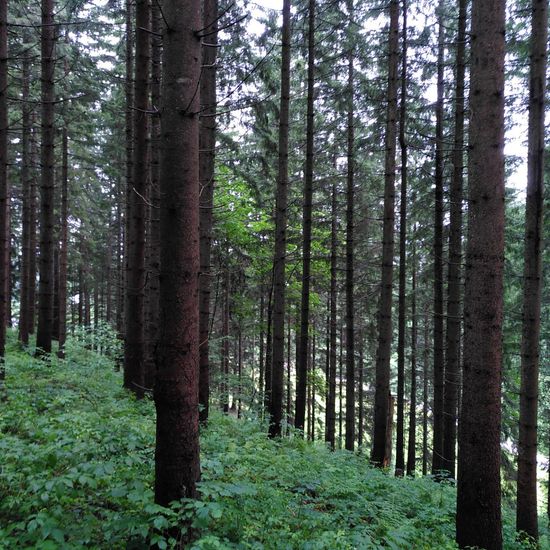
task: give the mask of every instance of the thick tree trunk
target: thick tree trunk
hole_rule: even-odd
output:
[[[125,313],[124,385],[128,389],[132,391],[139,397],[143,397],[144,377],[144,366],[146,350],[145,337],[145,248],[146,202],[148,182],[148,141],[150,45],[150,9],[149,0],[136,0],[135,8],[136,18],[136,45],[133,120],[133,168],[132,187],[129,194],[128,215],[129,219],[127,242],[128,246]]]
[[[407,77],[407,0],[403,0],[402,60],[401,77],[400,115],[399,128],[399,141],[401,152],[401,181],[400,204],[399,247],[399,286],[398,309],[398,344],[397,348],[398,356],[397,401],[396,450],[396,457],[395,472],[396,476],[402,476],[405,470],[404,453],[404,393],[405,389],[406,313],[406,249],[407,227],[407,148],[406,137]]]
[[[157,414],[157,427],[155,461],[155,501],[165,507],[170,501],[197,497],[196,484],[200,476],[199,453],[198,387],[199,371],[199,313],[198,303],[199,253],[199,99],[195,91],[199,84],[201,59],[200,52],[200,38],[193,33],[201,27],[199,0],[172,0],[162,4],[168,30],[163,33],[163,62],[164,72],[162,86],[161,133],[163,146],[161,153],[161,200],[160,323],[154,396]]]
[[[284,363],[284,335],[285,299],[286,294],[285,287],[286,242],[287,235],[288,169],[288,155],[290,80],[290,0],[284,0],[283,7],[281,79],[281,90],[280,101],[278,174],[276,200],[275,231],[275,246],[273,275],[274,293],[273,316],[272,380],[269,407],[270,420],[269,427],[269,437],[276,437],[281,435]]]
[[[4,356],[5,352],[5,331],[7,316],[7,297],[6,292],[8,277],[8,266],[4,260],[5,252],[9,245],[9,230],[6,214],[9,203],[7,170],[8,162],[8,114],[7,103],[8,81],[8,40],[7,17],[7,1],[0,2],[0,221],[0,249],[2,256],[0,263],[0,391],[3,390],[5,374]]]
[[[415,244],[416,232],[413,228],[412,259],[412,277],[411,300],[411,316],[412,320],[411,337],[411,375],[410,398],[409,424],[408,437],[408,446],[406,470],[407,476],[414,476],[416,467],[416,405],[417,401],[416,397],[417,385],[417,343],[416,292],[417,288],[416,281],[416,242]]]
[[[505,0],[472,0],[472,46],[470,83],[469,188],[469,222],[466,255],[464,310],[465,325],[464,331],[463,386],[462,408],[460,422],[457,497],[457,541],[460,547],[477,546],[490,550],[502,549],[501,514],[500,462],[503,276],[504,230],[504,110]]]
[[[346,423],[345,447],[348,450],[353,451],[355,439],[355,363],[354,295],[354,163],[354,141],[355,137],[354,118],[354,57],[353,44],[350,31],[348,49],[348,81],[347,100],[348,104],[347,123],[347,179],[346,232],[346,279],[345,283],[346,295]],[[348,0],[347,4],[350,15],[349,27],[354,26],[353,13],[353,0]]]
[[[516,528],[536,540],[538,536],[537,511],[537,426],[541,315],[542,269],[542,246],[544,183],[544,126],[548,22],[548,0],[532,0],[531,54],[530,61],[528,155],[528,175],[526,200],[523,307],[522,320],[521,377],[518,457],[517,507]]]
[[[462,222],[462,217],[464,153],[465,63],[467,0],[459,0],[458,30],[456,48],[456,76],[454,116],[454,138],[452,158],[453,169],[450,192],[450,217],[447,314],[445,379],[444,396],[444,433],[442,469],[448,472],[451,477],[455,478],[456,462],[456,450],[457,408],[460,379],[460,350],[462,318],[461,303]]]
[[[68,239],[68,133],[66,125],[62,131],[62,159],[61,182],[61,221],[59,247],[59,277],[58,306],[58,317],[59,321],[58,340],[59,345],[58,352],[58,357],[64,358],[65,354],[64,350],[66,339],[67,297]]]
[[[443,217],[444,213],[443,200],[443,122],[444,110],[443,105],[444,95],[444,46],[443,3],[441,0],[439,5],[438,26],[439,30],[438,39],[437,81],[435,156],[435,179],[434,191],[435,195],[434,222],[434,251],[433,266],[434,272],[433,285],[434,293],[433,340],[434,350],[433,359],[434,393],[433,424],[433,441],[432,474],[439,474],[443,467],[444,385],[444,329],[443,306]]]
[[[201,422],[206,422],[208,418],[209,394],[209,331],[211,280],[211,254],[213,197],[215,170],[216,122],[216,67],[218,11],[218,0],[205,0],[203,4],[202,23],[204,30],[202,53],[202,71],[200,87],[200,93],[201,109],[203,116],[200,122],[200,187],[201,191],[200,228],[200,235],[201,273],[199,281],[200,289],[200,365],[199,398],[201,409],[199,416]]]
[[[54,121],[55,87],[54,83],[55,47],[54,0],[42,0],[41,55],[41,75],[42,89],[41,93],[42,109],[41,180],[40,196],[41,204],[40,218],[39,297],[39,307],[36,346],[38,354],[51,353],[53,329],[53,295],[54,225],[54,181],[55,159],[54,147],[55,137]]]
[[[307,354],[309,339],[310,280],[312,207],[313,185],[314,137],[314,96],[315,42],[315,0],[309,0],[308,35],[307,102],[306,129],[306,156],[304,177],[303,219],[302,278],[300,335],[298,339],[299,349],[297,360],[296,408],[295,421],[295,427],[303,431],[305,412],[305,398],[307,382]]]
[[[382,271],[378,324],[378,345],[376,357],[376,368],[373,447],[371,457],[373,464],[380,467],[389,462],[390,458],[386,454],[387,431],[389,408],[391,346],[392,334],[392,301],[393,279],[394,223],[396,134],[397,120],[397,96],[399,49],[399,0],[390,0],[390,19],[388,53],[387,113],[385,139],[385,172],[383,230]]]
[[[336,335],[337,329],[336,325],[337,303],[337,198],[337,194],[336,181],[334,181],[332,188],[331,242],[330,266],[330,318],[329,325],[330,353],[327,385],[328,389],[326,411],[326,441],[330,446],[333,451],[335,447],[335,429],[336,413],[335,409],[336,399]]]

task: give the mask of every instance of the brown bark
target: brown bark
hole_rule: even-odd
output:
[[[390,457],[386,456],[387,424],[389,405],[391,341],[392,337],[392,305],[393,271],[395,179],[396,134],[397,119],[397,73],[399,57],[399,24],[399,0],[390,0],[390,19],[388,53],[387,113],[385,139],[385,169],[382,259],[382,272],[378,324],[378,345],[376,359],[374,422],[374,433],[371,460],[376,466],[382,466],[390,461]]]
[[[200,419],[202,423],[208,420],[209,390],[209,330],[211,279],[212,214],[215,170],[216,119],[214,115],[216,111],[216,62],[217,24],[218,4],[217,0],[205,0],[203,4],[202,23],[204,30],[202,53],[202,71],[200,89],[202,118],[200,122],[200,189],[201,195],[200,228],[201,275],[199,280],[200,290],[200,367],[199,398],[201,406]]]
[[[455,478],[456,462],[456,436],[458,393],[460,381],[460,362],[461,322],[462,313],[461,306],[462,219],[464,149],[465,69],[465,55],[467,0],[459,0],[458,31],[456,45],[456,76],[454,118],[454,138],[452,158],[453,169],[450,190],[450,220],[449,243],[448,287],[446,338],[446,350],[444,400],[444,419],[443,456],[442,469],[448,472],[451,477]]]
[[[150,6],[148,0],[135,0],[136,42],[133,121],[133,167],[132,186],[130,190],[127,216],[129,217],[127,242],[128,246],[125,313],[124,380],[124,387],[132,391],[139,397],[143,397],[144,377],[144,359],[146,354],[145,331],[145,248],[146,202],[148,183],[148,133],[150,46]]]
[[[34,256],[34,251],[31,251],[31,192],[32,178],[30,165],[31,161],[31,137],[32,127],[31,106],[29,102],[30,72],[30,53],[26,47],[23,52],[22,69],[22,147],[21,172],[22,196],[23,200],[22,209],[22,247],[21,270],[20,305],[19,328],[18,334],[19,340],[25,347],[29,343],[29,323],[30,273],[31,252]]]
[[[399,285],[398,308],[398,339],[397,350],[398,354],[397,400],[396,449],[396,457],[395,472],[396,476],[402,476],[405,470],[404,453],[404,392],[405,388],[406,308],[406,249],[407,227],[407,147],[405,131],[406,127],[407,87],[407,0],[403,0],[403,16],[401,70],[401,87],[399,133],[399,141],[401,153],[401,176],[399,238]]]
[[[392,448],[393,426],[394,413],[395,405],[395,399],[391,392],[388,396],[388,401],[389,405],[388,412],[386,428],[386,433],[385,450],[383,467],[388,468],[391,462]]]
[[[149,193],[148,217],[147,260],[147,360],[145,365],[144,382],[147,388],[153,387],[155,375],[154,355],[158,339],[159,311],[159,290],[160,282],[159,278],[160,258],[160,177],[160,119],[157,115],[151,118],[150,167],[151,179]],[[160,105],[161,67],[162,44],[158,34],[162,31],[160,7],[157,3],[153,2],[151,11],[152,31],[157,34],[152,34],[151,55],[151,101],[153,110]]]
[[[417,385],[417,343],[416,292],[417,288],[416,281],[416,244],[415,242],[416,232],[413,228],[412,257],[412,277],[411,300],[411,316],[412,320],[411,335],[411,375],[410,398],[409,424],[408,437],[408,446],[406,470],[407,476],[414,476],[416,467],[416,405],[417,401],[416,397]]]
[[[350,30],[347,60],[348,65],[347,100],[348,104],[347,123],[347,185],[346,194],[347,198],[346,213],[346,279],[345,283],[346,299],[346,394],[345,449],[353,452],[355,440],[355,423],[356,419],[355,408],[355,339],[354,316],[354,190],[354,141],[355,137],[354,118],[354,56],[353,43],[351,39],[351,29],[354,25],[353,12],[353,0],[348,0],[347,5],[350,16],[349,26]]]
[[[299,350],[297,357],[296,408],[295,420],[295,427],[304,430],[305,408],[305,398],[307,383],[307,354],[309,339],[310,294],[311,262],[311,237],[312,215],[313,181],[314,141],[314,105],[315,51],[315,0],[309,0],[308,6],[308,58],[307,81],[306,146],[306,154],[304,176],[303,218],[302,230],[303,234],[302,257],[302,275],[300,333],[298,340]]]
[[[58,330],[58,357],[63,358],[65,355],[64,350],[66,339],[67,297],[67,279],[68,257],[68,133],[66,125],[62,131],[62,159],[61,182],[61,220],[59,244],[59,277],[58,306],[58,317],[59,321]]]
[[[161,123],[162,148],[161,155],[161,207],[160,318],[158,351],[156,357],[157,371],[154,394],[157,416],[155,501],[165,507],[170,501],[197,497],[196,484],[200,476],[199,453],[198,389],[199,367],[199,313],[198,309],[199,245],[199,101],[195,91],[199,84],[201,58],[200,53],[200,39],[192,32],[200,28],[200,2],[196,0],[172,0],[163,4],[163,12],[168,30],[163,33],[163,68]]]
[[[469,172],[469,220],[465,275],[464,320],[463,392],[459,439],[460,449],[458,464],[457,505],[457,541],[460,547],[477,546],[490,550],[500,550],[502,546],[501,519],[500,461],[503,276],[504,231],[504,112],[505,0],[472,0],[472,46],[470,79]]]
[[[443,5],[442,0],[439,5],[438,29],[437,88],[435,146],[435,171],[434,192],[435,196],[434,221],[434,250],[433,267],[434,271],[433,288],[434,293],[433,340],[434,351],[433,358],[434,393],[433,420],[433,443],[432,474],[439,474],[443,467],[444,385],[444,329],[443,306],[443,217],[444,213],[443,202],[443,134],[444,52],[444,46]]]
[[[4,355],[5,351],[5,330],[7,318],[7,285],[9,273],[8,266],[5,260],[5,252],[9,246],[9,232],[7,210],[9,204],[7,168],[8,164],[8,112],[7,103],[8,69],[8,41],[7,18],[7,1],[0,3],[0,250],[2,254],[0,264],[0,391],[3,390],[5,371]]]
[[[286,296],[285,285],[286,244],[287,235],[288,169],[288,150],[290,83],[290,0],[284,0],[283,7],[281,79],[281,88],[279,117],[279,144],[278,173],[276,199],[275,232],[275,246],[273,268],[274,300],[273,307],[273,333],[271,397],[269,403],[270,422],[269,427],[269,437],[281,436],[284,360],[284,334],[285,300]]]
[[[333,451],[335,447],[335,429],[336,413],[335,409],[336,401],[336,324],[337,302],[337,194],[336,181],[334,181],[332,188],[331,242],[330,266],[330,319],[329,323],[330,341],[330,353],[327,385],[328,389],[326,420],[326,440]]]
[[[54,147],[55,137],[54,120],[55,86],[54,82],[55,48],[54,0],[42,0],[41,55],[41,80],[42,84],[41,99],[42,103],[41,172],[40,198],[41,202],[40,216],[39,301],[38,324],[36,342],[37,354],[50,353],[52,348],[53,322],[53,298],[54,222],[54,178],[55,160]]]
[[[535,540],[538,540],[537,507],[537,428],[538,394],[541,320],[543,208],[544,196],[544,116],[546,76],[548,24],[548,0],[532,0],[532,16],[529,96],[528,175],[526,199],[523,306],[522,320],[521,375],[518,454],[518,472],[516,528]]]

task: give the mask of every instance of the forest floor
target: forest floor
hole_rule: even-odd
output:
[[[321,444],[311,444],[296,436],[272,442],[265,437],[265,427],[252,418],[238,420],[213,411],[208,428],[201,435],[202,501],[186,501],[169,510],[153,504],[154,453],[154,406],[150,400],[137,401],[122,389],[121,374],[109,358],[86,349],[86,337],[72,338],[67,345],[67,358],[46,363],[19,349],[12,334],[8,342],[7,371],[7,400],[0,405],[0,549],[148,549],[155,543],[159,549],[172,547],[175,541],[164,536],[170,526],[193,522],[195,541],[189,549],[354,549],[435,550],[454,549],[454,487],[424,479],[397,479],[369,467],[364,456],[341,451],[330,452]],[[505,550],[529,548],[515,541],[512,512],[505,510]],[[549,548],[546,534],[541,547]]]

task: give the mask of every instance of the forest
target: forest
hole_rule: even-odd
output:
[[[550,156],[545,120],[547,90],[548,0],[0,0],[0,549],[191,549],[341,550],[550,549],[550,289],[549,223],[543,214],[549,200]]]

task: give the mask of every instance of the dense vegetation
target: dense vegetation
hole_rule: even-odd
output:
[[[28,350],[20,350],[12,333],[8,334],[7,377],[10,392],[0,411],[0,454],[3,463],[0,478],[0,548],[33,548],[43,550],[93,548],[149,548],[152,543],[161,548],[173,547],[174,541],[164,537],[165,528],[173,524],[181,528],[183,518],[191,519],[197,538],[190,549],[244,548],[259,549],[398,549],[437,550],[454,549],[454,486],[425,478],[400,480],[369,466],[366,456],[345,451],[330,452],[323,444],[314,444],[294,435],[274,442],[265,438],[265,426],[251,414],[241,419],[215,413],[201,437],[202,480],[200,484],[201,501],[185,501],[168,510],[155,504],[152,491],[154,456],[154,414],[151,400],[137,400],[121,388],[121,374],[110,356],[119,352],[116,339],[106,331],[81,332],[69,338],[65,361],[52,356],[48,362],[34,359]],[[511,509],[506,514],[505,549],[530,548],[515,542]],[[91,350],[101,348],[104,354]]]

